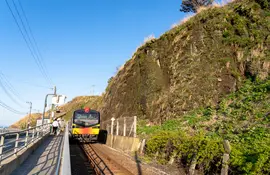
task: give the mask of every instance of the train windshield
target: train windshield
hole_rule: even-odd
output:
[[[74,121],[72,121],[76,124],[84,126],[88,126],[95,125],[99,123],[99,113],[97,112],[92,112],[92,111],[88,113],[87,113],[83,111],[75,111],[74,114]]]

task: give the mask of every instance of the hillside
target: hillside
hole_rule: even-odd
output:
[[[203,10],[182,24],[177,26],[157,39],[150,40],[137,50],[131,59],[126,62],[115,76],[110,79],[102,101],[101,112],[106,118],[138,115],[140,121],[138,125],[139,136],[147,139],[146,151],[143,160],[166,165],[173,160],[176,166],[187,173],[193,159],[197,161],[196,174],[220,174],[222,157],[224,152],[223,140],[227,139],[231,143],[232,151],[230,155],[229,174],[270,174],[270,128],[269,124],[270,102],[270,81],[269,77],[270,61],[270,0],[244,0],[233,2],[223,7],[211,7]],[[149,126],[150,122],[158,125]]]
[[[27,115],[25,116],[18,121],[11,125],[10,127],[12,128],[16,128],[25,129],[27,125],[27,123],[29,119],[29,115]],[[36,126],[36,121],[37,119],[41,119],[42,118],[42,114],[40,113],[33,113],[32,115],[31,113],[30,122],[30,126]]]
[[[230,142],[232,150],[230,156],[230,174],[270,174],[270,127],[269,123],[270,101],[270,0],[237,0],[223,7],[215,6],[204,9],[184,23],[175,27],[158,38],[149,40],[136,51],[130,60],[125,63],[114,77],[109,80],[105,93],[101,96],[90,96],[76,97],[59,109],[68,113],[64,116],[66,120],[70,119],[73,110],[87,106],[101,111],[102,120],[106,120],[112,117],[119,118],[125,116],[138,116],[139,120],[138,127],[138,136],[147,139],[145,155],[142,159],[151,162],[168,165],[171,159],[182,170],[187,172],[193,159],[197,159],[196,172],[203,174],[220,174],[222,157],[224,150],[222,143],[225,139]],[[149,122],[155,125],[149,127]]]
[[[101,101],[101,97],[99,96],[80,96],[73,99],[67,103],[59,107],[60,113],[55,113],[55,117],[59,117],[57,116],[62,115],[65,120],[69,120],[72,114],[72,111],[87,106],[93,109],[99,109],[99,108]],[[26,115],[18,121],[11,125],[10,127],[14,128],[18,128],[23,129],[26,127],[29,116],[30,115]],[[42,118],[42,114],[40,113],[34,113],[31,115],[30,122],[30,126],[34,127],[35,125],[36,127],[36,120]],[[45,113],[45,117],[46,116],[49,114]],[[62,114],[67,113],[64,115]]]
[[[120,69],[117,75],[109,80],[107,89],[103,99],[102,114],[108,118],[113,117],[129,116],[136,115],[142,118],[148,118],[157,123],[161,123],[167,119],[179,117],[187,112],[200,107],[217,105],[221,98],[225,95],[235,91],[241,86],[243,81],[247,78],[259,78],[264,79],[269,75],[270,57],[270,33],[269,29],[270,21],[268,1],[258,0],[245,0],[234,2],[223,7],[212,7],[202,11],[183,24],[178,26],[167,32],[159,38],[151,40],[140,47],[130,60]]]
[[[72,115],[72,112],[75,110],[80,109],[86,107],[88,107],[92,109],[98,110],[101,104],[101,100],[102,100],[101,96],[80,96],[73,99],[64,105],[60,107],[59,106],[60,111],[64,112],[68,112],[62,117],[66,120],[69,120]]]

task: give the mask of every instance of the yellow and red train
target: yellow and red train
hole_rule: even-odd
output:
[[[69,124],[69,128],[71,136],[72,139],[76,139],[81,141],[85,141],[89,142],[96,141],[103,143],[106,143],[106,139],[107,133],[105,130],[101,130],[100,127],[101,118],[100,117],[100,112],[95,110],[91,110],[90,108],[86,108],[84,109],[79,109],[74,111]]]

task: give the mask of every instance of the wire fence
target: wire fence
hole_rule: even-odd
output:
[[[135,116],[133,117],[125,117],[116,119],[112,118],[110,119],[112,120],[108,120],[101,123],[101,129],[107,130],[111,135],[115,135],[131,137],[136,137],[136,133],[137,117]]]

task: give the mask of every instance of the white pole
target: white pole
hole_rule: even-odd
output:
[[[124,125],[123,132],[123,136],[126,136],[126,118],[124,116]]]
[[[117,118],[116,123],[116,135],[119,135],[119,122]]]
[[[134,128],[133,126],[134,130],[134,137],[136,137],[136,132],[137,126],[136,128],[137,124],[137,116],[134,116]]]
[[[114,123],[115,118],[111,118],[111,135],[113,135],[113,131]]]

